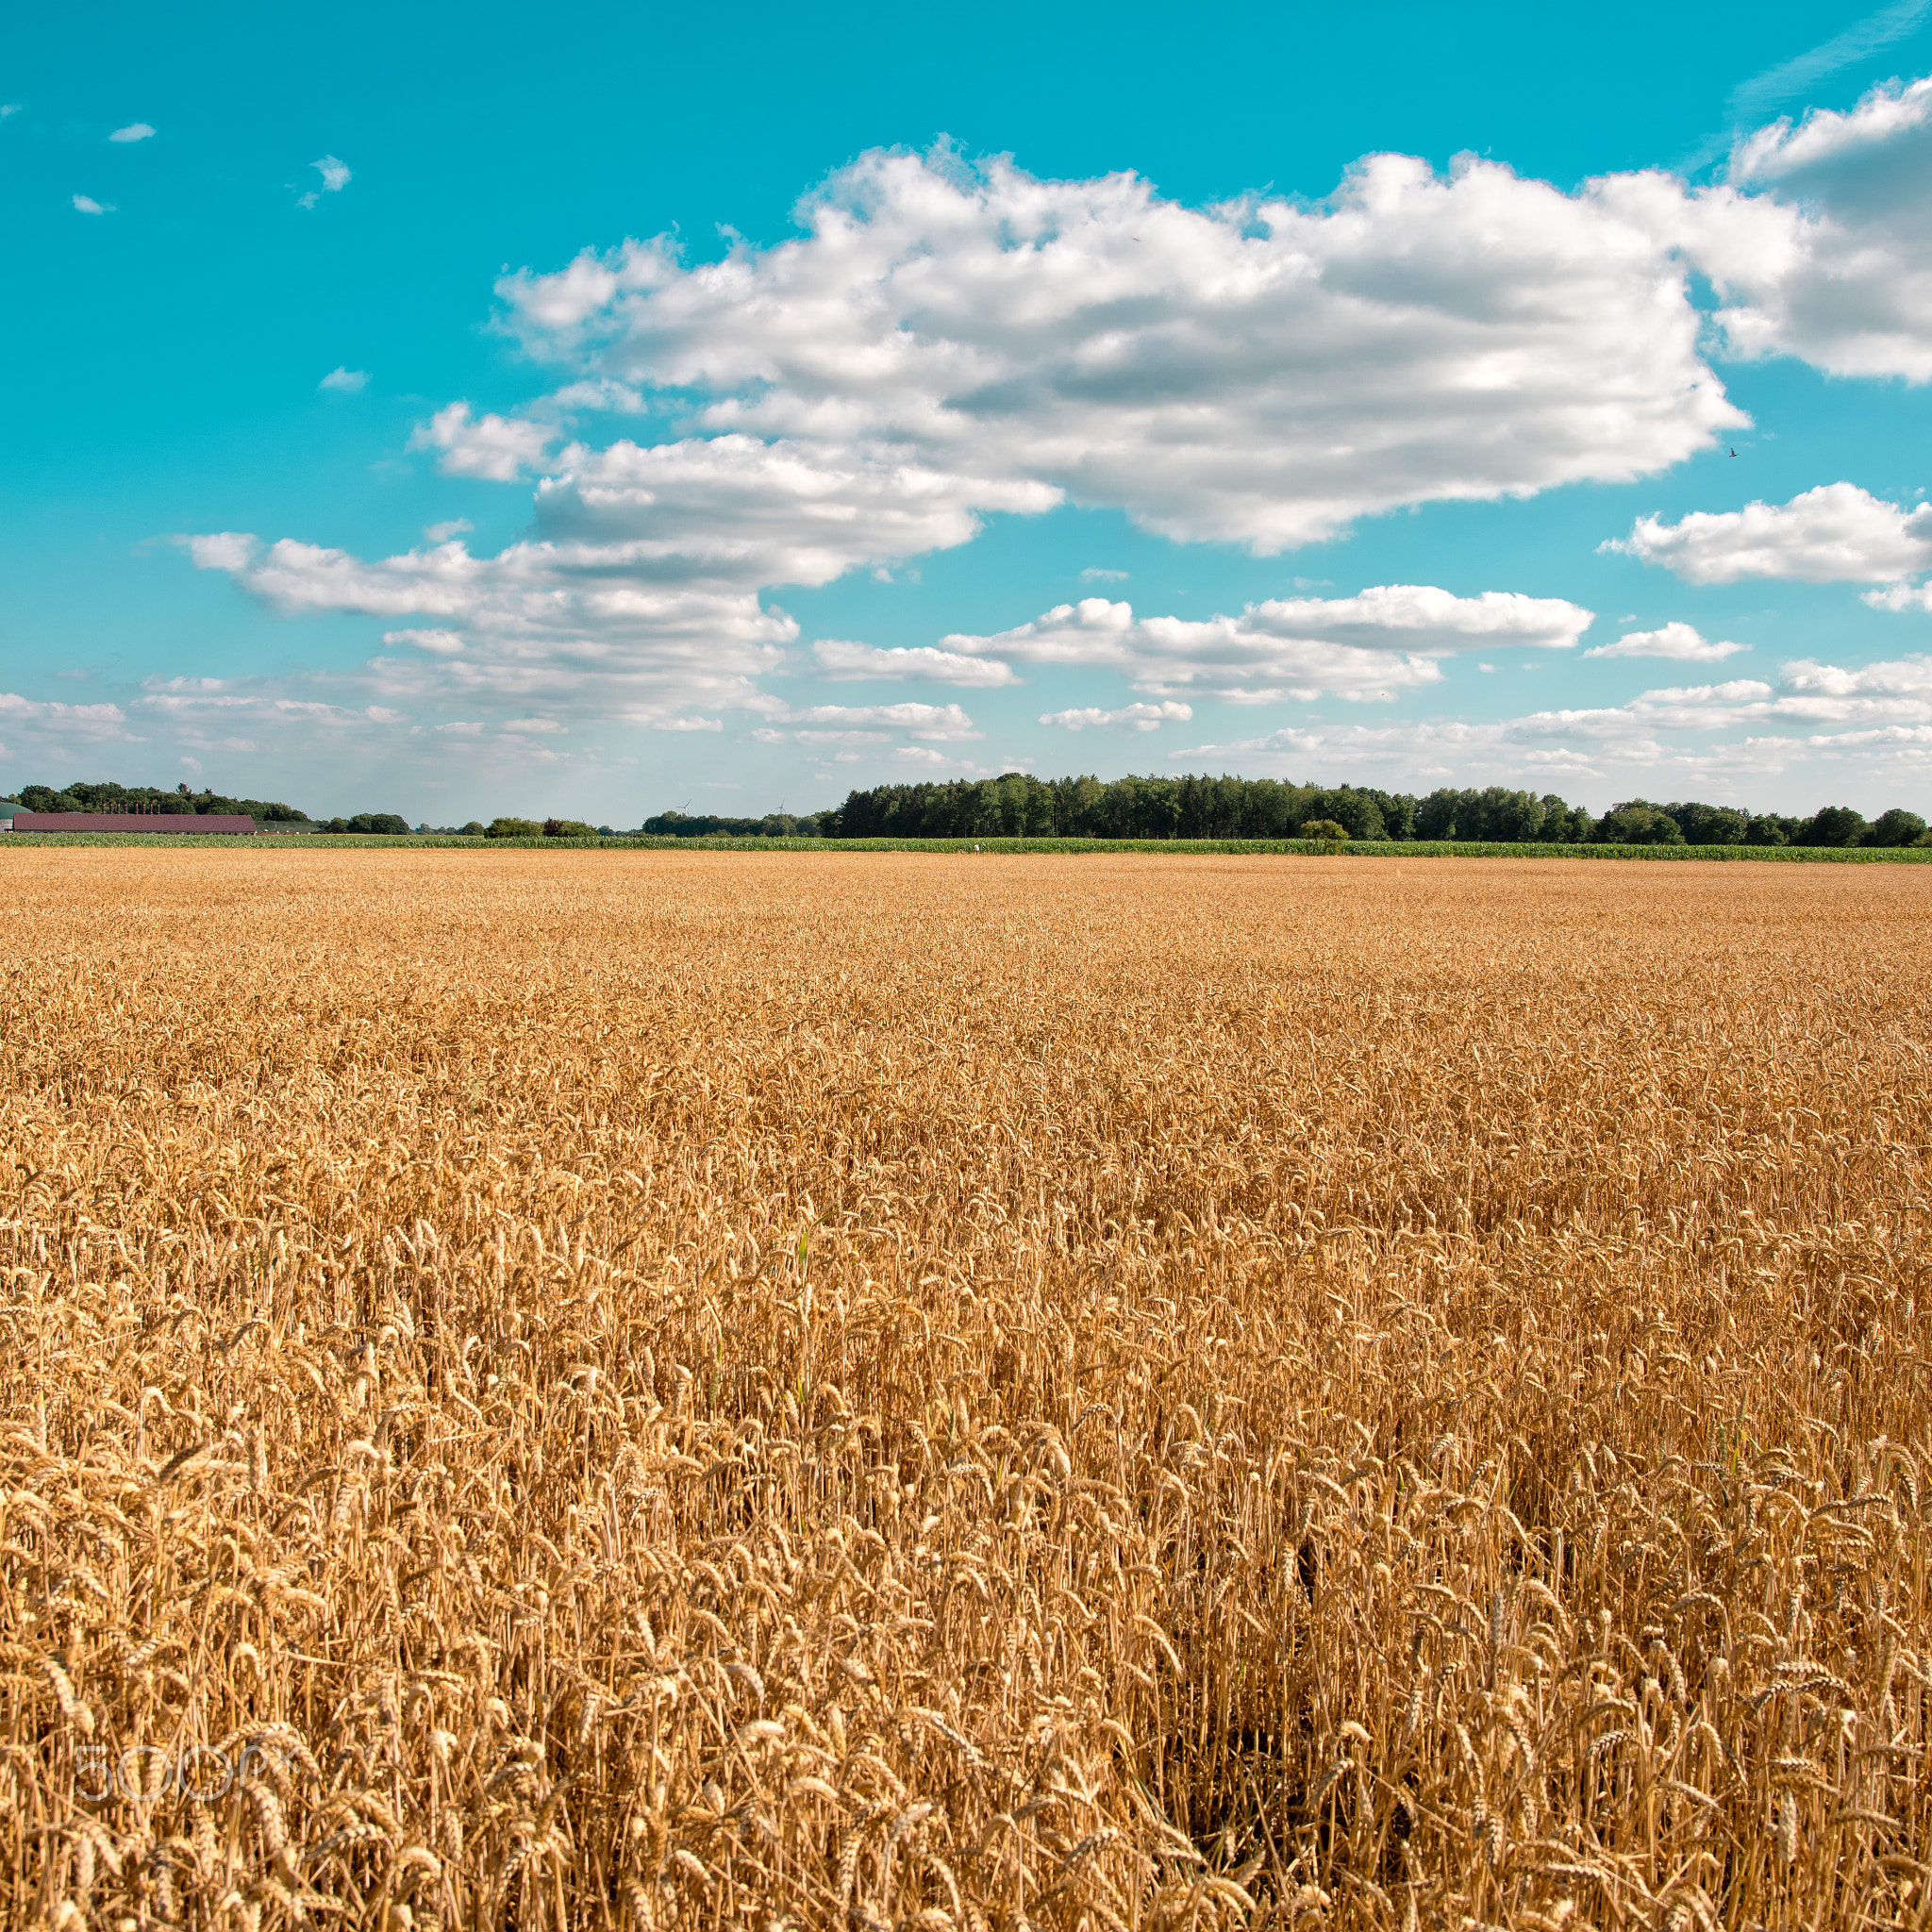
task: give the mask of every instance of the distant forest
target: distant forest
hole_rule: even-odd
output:
[[[641,830],[652,835],[874,838],[1085,837],[1114,839],[1292,839],[1316,826],[1340,827],[1350,839],[1578,843],[1895,846],[1929,843],[1924,818],[1896,807],[1871,823],[1850,807],[1827,807],[1806,818],[1690,802],[1624,801],[1599,818],[1557,796],[1495,787],[1479,790],[1439,789],[1424,796],[1355,786],[1326,787],[1226,776],[1130,776],[1110,782],[1089,776],[1044,780],[1019,772],[992,779],[890,785],[851,792],[841,806],[806,817],[777,814],[753,819],[666,812],[645,821]]]
[[[15,795],[20,806],[36,812],[133,813],[162,815],[247,815],[259,822],[307,822],[305,813],[282,802],[233,798],[208,791],[192,793],[185,784],[171,791],[150,787],[125,787],[108,780],[100,783],[74,783],[60,790],[39,784],[24,785]]]
[[[1228,776],[1129,776],[1107,782],[1091,775],[1046,780],[1011,771],[996,778],[889,785],[850,792],[841,806],[810,814],[774,813],[755,818],[666,811],[643,822],[648,836],[928,839],[1043,837],[1121,840],[1272,840],[1329,837],[1363,841],[1803,846],[1823,847],[1932,845],[1924,817],[1895,807],[1870,823],[1854,808],[1834,805],[1803,818],[1695,802],[1624,801],[1599,818],[1556,794],[1492,787],[1481,790],[1441,788],[1424,795],[1352,786],[1328,787]],[[22,786],[17,802],[36,811],[247,814],[262,824],[284,824],[325,832],[405,834],[410,825],[397,813],[366,813],[317,823],[284,802],[104,783]],[[560,819],[500,818],[440,830],[501,838],[611,836],[613,828]]]

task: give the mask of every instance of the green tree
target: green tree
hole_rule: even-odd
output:
[[[1914,845],[1924,836],[1927,830],[1925,819],[1915,813],[1897,807],[1883,812],[1867,831],[1862,843],[1876,847],[1894,847]]]
[[[1424,841],[1451,841],[1459,836],[1458,819],[1465,808],[1465,801],[1473,801],[1474,794],[1451,788],[1439,788],[1419,802],[1414,814],[1415,837]],[[1473,832],[1461,836],[1474,837]]]
[[[492,821],[485,830],[484,837],[491,839],[522,839],[541,836],[543,828],[540,823],[525,819],[510,817],[498,817]]]
[[[1869,828],[1862,815],[1853,808],[1841,806],[1822,808],[1806,824],[1792,842],[1807,846],[1837,847],[1855,846],[1861,842]]]
[[[1653,844],[1673,845],[1686,843],[1683,831],[1674,819],[1661,808],[1641,798],[1616,805],[1597,823],[1593,838],[1596,842],[1642,845]]]
[[[1388,836],[1379,807],[1371,795],[1349,786],[1320,791],[1308,798],[1298,836],[1305,838],[1329,836],[1309,831],[1310,824],[1325,823],[1340,824],[1350,839],[1379,841]]]
[[[1750,815],[1740,809],[1692,802],[1672,804],[1663,808],[1678,824],[1687,842],[1693,845],[1745,843]]]

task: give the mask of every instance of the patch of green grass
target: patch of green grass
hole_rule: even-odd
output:
[[[453,835],[319,835],[304,837],[52,833],[0,835],[0,846],[103,845],[332,851],[349,848],[645,850],[692,850],[742,852],[896,851],[957,855],[1140,853],[1174,856],[1292,854],[1335,858],[1516,858],[1700,862],[1844,863],[1932,863],[1932,848],[1850,848],[1721,845],[1679,846],[1454,841],[1331,841],[1316,840],[1119,840],[1074,838],[888,839],[811,839],[623,837],[619,838],[491,840]]]

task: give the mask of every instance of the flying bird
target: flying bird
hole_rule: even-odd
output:
[[[1739,453],[1732,447],[1729,451],[1729,458],[1736,458]]]

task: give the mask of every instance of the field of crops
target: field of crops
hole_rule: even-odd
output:
[[[1807,866],[895,856],[59,849],[1,854],[0,1923],[11,1925],[943,1928],[1924,1926],[1932,1908],[1932,1355],[1918,1298],[1932,1295],[1932,875],[1915,866]]]

